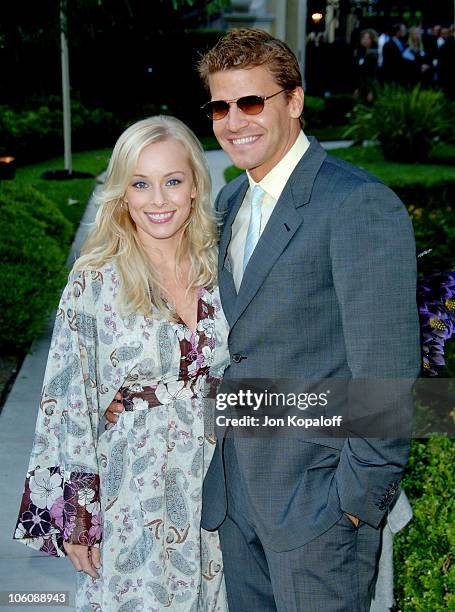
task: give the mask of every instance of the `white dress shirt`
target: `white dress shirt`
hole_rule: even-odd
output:
[[[261,226],[260,231],[261,235],[290,176],[298,163],[308,148],[310,143],[303,131],[301,131],[293,146],[274,168],[258,183],[255,182],[248,171],[249,188],[241,205],[232,226],[232,233],[228,251],[231,262],[233,277],[235,286],[238,292],[243,276],[243,259],[245,244],[250,218],[250,202],[251,192],[255,185],[259,184],[266,194],[262,203]]]

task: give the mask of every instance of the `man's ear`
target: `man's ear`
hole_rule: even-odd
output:
[[[289,102],[288,103],[291,117],[296,118],[300,118],[303,111],[304,103],[304,92],[302,87],[296,87],[290,94]]]

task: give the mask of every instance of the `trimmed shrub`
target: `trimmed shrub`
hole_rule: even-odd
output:
[[[45,234],[56,241],[63,250],[70,246],[74,231],[73,225],[65,217],[56,204],[41,193],[35,189],[25,184],[16,182],[4,182],[0,184],[0,202],[9,205],[16,210],[20,210],[24,211],[34,219],[42,223],[42,228]]]
[[[455,509],[453,503],[453,498],[455,483],[454,471],[455,459],[455,440],[447,438],[435,437],[424,441],[413,440],[410,458],[403,482],[403,487],[409,498],[413,509],[414,517],[410,524],[396,536],[394,543],[395,581],[395,594],[398,611],[428,611],[441,612],[455,609],[455,565],[454,561],[455,539]]]
[[[432,163],[436,164],[440,164],[455,165],[455,144],[446,144],[442,143],[437,145],[430,151],[429,160]]]
[[[348,116],[352,111],[356,102],[353,96],[341,94],[330,96],[326,98],[311,96],[305,96],[304,103],[304,116],[306,129],[311,133],[316,129],[340,126],[346,126],[348,120]]]
[[[82,151],[106,147],[113,147],[117,139],[126,127],[124,122],[115,117],[113,113],[102,108],[88,109],[77,101],[72,101],[72,142],[74,151]]]
[[[56,112],[45,106],[40,107],[35,110],[27,110],[18,112],[6,106],[0,106],[0,153],[15,155],[17,163],[24,163],[40,159],[46,159],[62,149],[62,122],[61,113]]]
[[[0,153],[7,153],[16,156],[19,165],[47,159],[63,153],[63,136],[61,103],[58,98],[51,97],[46,103],[32,110],[24,110],[18,111],[6,106],[0,106]],[[112,146],[123,128],[123,123],[117,120],[113,114],[103,109],[97,109],[89,110],[79,102],[73,100],[71,104],[72,144],[74,151],[87,150],[108,146]]]
[[[304,101],[304,108],[303,115],[305,123],[305,127],[310,129],[324,127],[323,116],[325,105],[325,100],[322,98],[311,96],[305,96]]]
[[[357,100],[351,95],[343,94],[335,94],[325,98],[325,106],[322,119],[325,126],[335,126],[346,125],[348,122],[348,116],[353,110]]]
[[[10,350],[26,349],[41,331],[45,317],[55,305],[59,294],[67,276],[65,265],[66,251],[62,251],[57,242],[46,233],[46,223],[35,218],[24,208],[0,201],[0,213],[3,235],[0,245],[0,259],[2,263],[0,274],[0,347]]]
[[[425,275],[435,270],[447,269],[452,267],[455,250],[455,211],[453,207],[455,196],[455,182],[446,182],[427,187],[420,185],[409,185],[405,187],[392,187],[405,204],[412,219],[414,228],[417,249],[418,253],[431,249],[431,253],[419,259],[419,271]]]
[[[448,142],[453,138],[453,130],[451,116],[453,105],[446,100],[442,92],[433,90],[422,90],[418,85],[412,91],[393,85],[388,85],[378,89],[376,100],[372,107],[357,105],[352,113],[350,133],[358,140],[378,140],[385,158],[392,161],[413,162],[423,162],[428,160],[432,148],[441,141]]]

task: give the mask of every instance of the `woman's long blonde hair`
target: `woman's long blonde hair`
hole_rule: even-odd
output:
[[[184,255],[188,255],[190,262],[188,289],[196,287],[212,287],[216,282],[217,258],[217,234],[215,218],[211,203],[211,185],[209,172],[202,147],[192,131],[179,120],[169,116],[154,116],[135,123],[122,133],[115,146],[109,163],[103,188],[95,196],[98,208],[94,225],[83,247],[81,256],[75,263],[75,270],[97,269],[113,261],[119,274],[120,286],[117,303],[124,314],[135,312],[152,315],[152,304],[157,308],[160,315],[172,320],[176,320],[176,313],[172,313],[163,298],[164,289],[159,276],[153,268],[137,235],[136,227],[123,203],[127,187],[136,169],[139,156],[144,148],[153,143],[172,139],[181,143],[187,151],[197,192],[192,204],[191,212],[185,224],[177,252],[177,271]]]

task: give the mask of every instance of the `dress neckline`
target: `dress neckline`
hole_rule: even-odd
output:
[[[199,287],[197,290],[197,294],[198,298],[196,304],[196,323],[194,332],[190,327],[175,310],[171,306],[164,296],[163,298],[168,307],[176,313],[177,317],[177,324],[184,326],[190,333],[193,338],[196,334],[201,317],[202,308],[201,310],[201,302],[206,291],[205,287]]]

